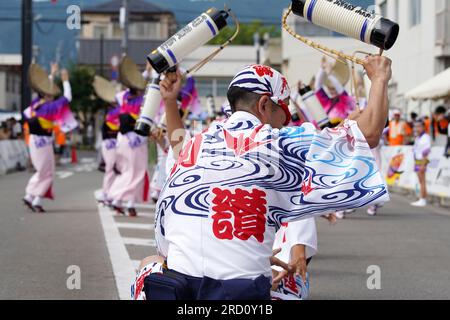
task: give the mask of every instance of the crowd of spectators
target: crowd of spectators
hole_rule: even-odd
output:
[[[447,148],[450,143],[449,131],[450,115],[450,109],[443,106],[438,106],[431,116],[420,117],[417,113],[413,112],[409,115],[409,119],[403,119],[400,110],[395,110],[392,114],[392,118],[390,119],[388,127],[385,134],[385,145],[391,146],[414,145],[415,139],[416,138],[413,131],[414,126],[416,122],[423,122],[425,127],[425,132],[433,139],[431,140],[438,144],[442,144],[443,139],[447,139]]]
[[[0,127],[0,140],[15,139],[21,139],[23,136],[22,126],[13,116],[5,121],[1,122]]]

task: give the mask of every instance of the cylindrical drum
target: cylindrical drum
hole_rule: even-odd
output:
[[[385,50],[390,49],[396,41],[399,33],[399,25],[379,15],[366,11],[362,7],[350,4],[340,0],[292,0],[292,10],[294,14],[301,16],[305,18],[314,24],[373,45]]]
[[[324,109],[322,105],[316,96],[315,92],[308,86],[304,86],[306,87],[301,88],[299,92],[302,99],[305,107],[307,111],[308,115],[312,117],[311,121],[319,127],[319,128],[323,128],[328,127],[330,123],[329,118]]]
[[[213,118],[216,116],[216,112],[214,98],[212,95],[208,95],[206,98],[206,103],[208,115],[209,118]]]
[[[141,107],[140,114],[135,126],[135,132],[143,136],[149,136],[150,132],[152,128],[155,124],[154,120],[156,116],[160,106],[161,101],[161,97],[159,84],[160,80],[160,76],[152,79],[152,81],[147,85],[145,94],[143,102]]]
[[[299,111],[295,105],[296,104],[290,103],[289,105],[289,109],[291,116],[291,120],[292,122],[296,122],[300,120]]]
[[[171,67],[179,63],[189,54],[209,41],[217,35],[221,29],[225,27],[227,24],[228,13],[223,10],[219,10],[215,8],[210,8],[209,10],[202,14],[149,54],[147,58],[151,65],[158,73],[162,73]]]

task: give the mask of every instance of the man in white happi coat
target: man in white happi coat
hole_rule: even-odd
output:
[[[239,72],[229,86],[228,97],[233,113],[227,121],[216,124],[189,140],[180,139],[181,151],[162,191],[156,208],[157,220],[155,231],[160,253],[168,258],[165,264],[155,261],[155,272],[150,271],[145,280],[144,289],[148,299],[269,299],[272,283],[270,261],[276,231],[285,223],[322,215],[331,211],[362,207],[374,203],[389,201],[388,192],[370,150],[378,144],[388,115],[387,85],[391,75],[391,62],[386,57],[366,57],[365,67],[372,84],[367,108],[362,113],[354,113],[341,127],[317,131],[313,125],[306,123],[299,127],[283,128],[291,121],[288,107],[290,92],[286,79],[272,68],[260,65],[252,65]],[[172,138],[175,129],[180,127],[175,115],[178,111],[176,100],[181,83],[180,76],[174,82],[168,79],[161,82],[161,93],[166,106],[168,134]]]

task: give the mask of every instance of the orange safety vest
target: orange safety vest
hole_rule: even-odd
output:
[[[404,121],[399,121],[398,123],[394,121],[390,121],[389,126],[389,132],[388,141],[390,146],[396,146],[403,145],[404,143],[404,137],[406,133],[405,126],[406,128],[406,126]]]
[[[25,122],[23,126],[24,140],[27,146],[28,144],[29,146],[30,134],[28,122]]]
[[[435,127],[434,129],[436,134],[439,134],[438,125],[438,123],[440,128],[445,128],[449,126],[449,121],[446,119],[442,119],[442,120],[438,122],[439,121],[435,121]]]
[[[432,119],[426,119],[425,121],[424,119],[425,132],[428,134],[430,134],[431,120]]]
[[[65,145],[66,143],[66,138],[65,133],[61,131],[59,126],[55,126],[54,128],[55,140],[56,145],[60,145],[58,146]]]

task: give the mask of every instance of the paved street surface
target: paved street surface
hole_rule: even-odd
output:
[[[96,170],[93,154],[81,159],[78,165],[66,165],[58,168],[55,183],[56,201],[43,203],[49,212],[45,214],[30,213],[20,202],[30,172],[15,173],[0,177],[0,299],[128,299],[135,270],[141,258],[155,253],[153,223],[155,206],[147,205],[139,208],[140,216],[136,218],[115,216],[109,209],[95,204],[94,195],[101,185],[102,174]],[[311,281],[311,299],[450,299],[450,210],[431,207],[419,209],[408,206],[412,199],[394,194],[391,202],[381,209],[378,217],[368,217],[363,210],[359,210],[331,227],[325,219],[318,219],[319,254],[310,263]],[[68,290],[66,283],[71,274],[67,272],[68,266],[79,266],[81,273],[81,290]],[[381,290],[368,290],[367,283],[369,266],[379,266],[381,278]]]

